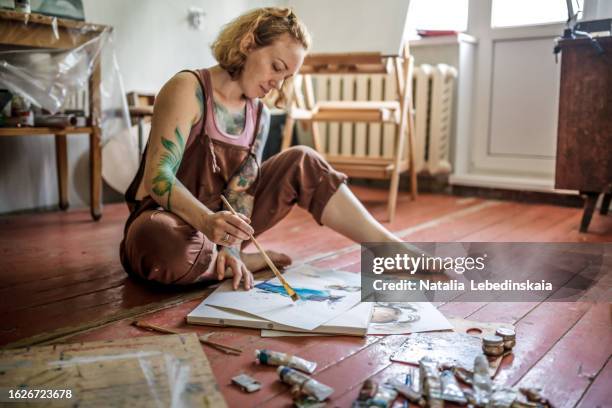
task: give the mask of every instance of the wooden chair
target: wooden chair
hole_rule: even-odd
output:
[[[153,107],[156,95],[148,93],[141,93],[132,91],[126,95],[130,117],[133,125],[138,124],[138,148],[139,154],[142,154],[144,149],[144,122],[147,120],[151,120],[153,113]]]
[[[298,121],[307,123],[312,133],[314,148],[324,156],[334,168],[352,177],[374,179],[390,180],[388,204],[388,222],[393,221],[395,214],[400,174],[410,169],[411,196],[415,200],[417,196],[417,183],[414,150],[415,143],[412,101],[412,86],[413,60],[410,55],[408,45],[404,45],[401,55],[390,56],[375,52],[339,54],[316,54],[307,56],[298,76],[294,78],[283,136],[282,151],[290,146],[294,124]],[[341,152],[329,151],[323,144],[318,123],[343,123],[343,127],[362,122],[392,125],[394,129],[390,155],[368,154],[367,148],[343,148]],[[384,74],[385,80],[394,82],[396,91],[393,98],[385,100],[348,100],[332,96],[331,100],[315,100],[312,76],[328,75],[322,79],[340,75],[349,75],[356,78],[373,74]],[[363,139],[368,137],[367,131],[362,131],[354,137]],[[369,142],[361,139],[358,144],[362,146],[370,146]],[[351,142],[352,135],[348,138],[343,135],[343,139],[347,144]],[[345,92],[351,93],[351,81]],[[369,99],[362,93],[360,99]]]

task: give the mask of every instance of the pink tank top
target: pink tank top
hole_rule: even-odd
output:
[[[218,126],[214,111],[213,87],[210,74],[207,69],[202,69],[205,89],[205,96],[207,100],[207,111],[205,127],[206,134],[213,139],[228,143],[247,147],[251,145],[255,134],[254,129],[256,119],[257,111],[254,107],[254,103],[252,99],[247,99],[246,104],[245,124],[242,132],[238,135],[233,135],[225,132]]]

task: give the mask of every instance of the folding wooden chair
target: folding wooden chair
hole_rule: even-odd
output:
[[[400,173],[410,169],[411,196],[415,200],[417,196],[417,182],[415,164],[415,150],[412,93],[413,60],[406,43],[399,55],[384,55],[378,52],[335,54],[316,54],[307,56],[298,76],[294,79],[283,136],[282,150],[290,146],[294,124],[298,121],[307,123],[312,133],[314,148],[322,154],[333,167],[351,177],[390,180],[388,204],[388,221],[393,221],[395,215]],[[392,125],[394,131],[386,154],[380,154],[380,140],[367,140],[369,131],[365,124],[353,137],[351,130],[352,123],[381,123],[380,127]],[[342,148],[329,148],[329,140],[322,140],[318,123],[342,123]],[[386,96],[387,101],[374,96],[368,86],[368,77],[376,76],[387,81],[393,81],[395,90],[393,97]],[[335,81],[338,76],[342,76],[344,95],[331,95],[331,100],[315,100],[313,81],[314,76],[320,94],[325,94],[326,80]],[[360,80],[362,86],[358,100],[347,100],[347,94],[351,94]]]

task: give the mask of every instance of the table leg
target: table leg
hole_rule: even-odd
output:
[[[580,192],[585,198],[585,203],[583,215],[581,222],[580,228],[580,232],[585,233],[587,232],[590,223],[594,212],[599,193],[595,192]]]
[[[59,208],[62,210],[67,210],[69,206],[68,195],[68,170],[67,147],[67,135],[55,135],[55,141],[56,161],[58,185],[59,199]]]
[[[101,218],[102,214],[101,192],[102,186],[101,163],[101,149],[99,133],[94,130],[90,136],[90,196],[91,204],[90,209],[92,218],[97,221]]]
[[[101,167],[102,169],[101,156],[101,97],[100,93],[101,73],[99,58],[89,80],[89,96],[90,124],[92,131],[90,135],[90,210],[92,218],[96,221],[100,219],[102,215],[102,205],[101,200],[102,182]]]
[[[603,197],[601,206],[600,210],[600,214],[603,215],[607,215],[608,213],[612,197],[612,193],[605,193]]]
[[[142,156],[144,148],[144,140],[143,142],[144,136],[144,119],[143,117],[139,117],[138,122],[138,148],[139,156]]]

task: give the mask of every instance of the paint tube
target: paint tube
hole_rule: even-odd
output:
[[[553,407],[549,400],[542,396],[540,388],[519,388],[519,391],[524,395],[525,395],[528,401],[537,403],[542,405],[546,407]]]
[[[299,396],[301,397],[294,398],[293,403],[295,407],[300,408],[323,408],[327,406],[326,402],[322,402],[312,397],[308,396]]]
[[[380,386],[375,382],[371,380],[366,380],[362,386],[357,400],[353,403],[352,408],[369,408],[373,407],[388,408],[397,397],[398,392],[389,385]]]
[[[541,404],[532,402],[527,402],[521,401],[517,399],[513,403],[511,407],[514,408],[544,408]]]
[[[238,386],[244,391],[249,393],[257,391],[261,388],[261,383],[249,376],[245,374],[241,374],[232,378],[232,382]]]
[[[362,384],[357,400],[353,401],[352,408],[365,408],[369,406],[368,402],[375,396],[378,389],[378,383],[372,380],[368,379]]]
[[[420,392],[414,390],[411,383],[406,383],[398,378],[393,378],[388,382],[396,391],[410,402],[417,404],[422,407],[424,407],[426,403],[425,400]]]
[[[437,363],[428,357],[423,357],[419,362],[420,375],[421,389],[421,393],[425,396],[428,405],[432,408],[443,407],[444,403],[442,399],[442,392],[439,372]]]
[[[334,392],[333,388],[321,383],[302,373],[289,367],[280,365],[277,370],[281,381],[293,386],[299,386],[298,390],[303,394],[309,395],[314,397],[319,401],[323,401],[329,397]]]
[[[491,395],[487,407],[496,408],[511,408],[518,395],[517,391],[510,388],[502,388],[500,389],[496,389]]]
[[[452,368],[453,373],[454,373],[458,380],[464,383],[464,384],[471,385],[473,384],[473,373],[463,367],[462,367],[457,366]]]
[[[489,372],[489,364],[485,355],[481,354],[476,357],[474,362],[473,377],[474,396],[476,401],[476,405],[480,406],[484,406],[488,403],[489,397],[492,391],[493,387]]]
[[[466,404],[467,400],[456,379],[452,371],[448,370],[444,370],[440,376],[441,385],[442,389],[442,397],[445,401],[454,402],[461,404]]]
[[[375,395],[369,402],[368,408],[371,407],[375,407],[386,408],[390,407],[394,400],[397,398],[398,392],[392,388],[387,386],[379,386]]]
[[[316,370],[317,363],[315,362],[308,361],[299,357],[280,352],[268,350],[259,350],[255,349],[255,357],[256,361],[262,364],[274,366],[279,366],[283,365],[311,374]]]

